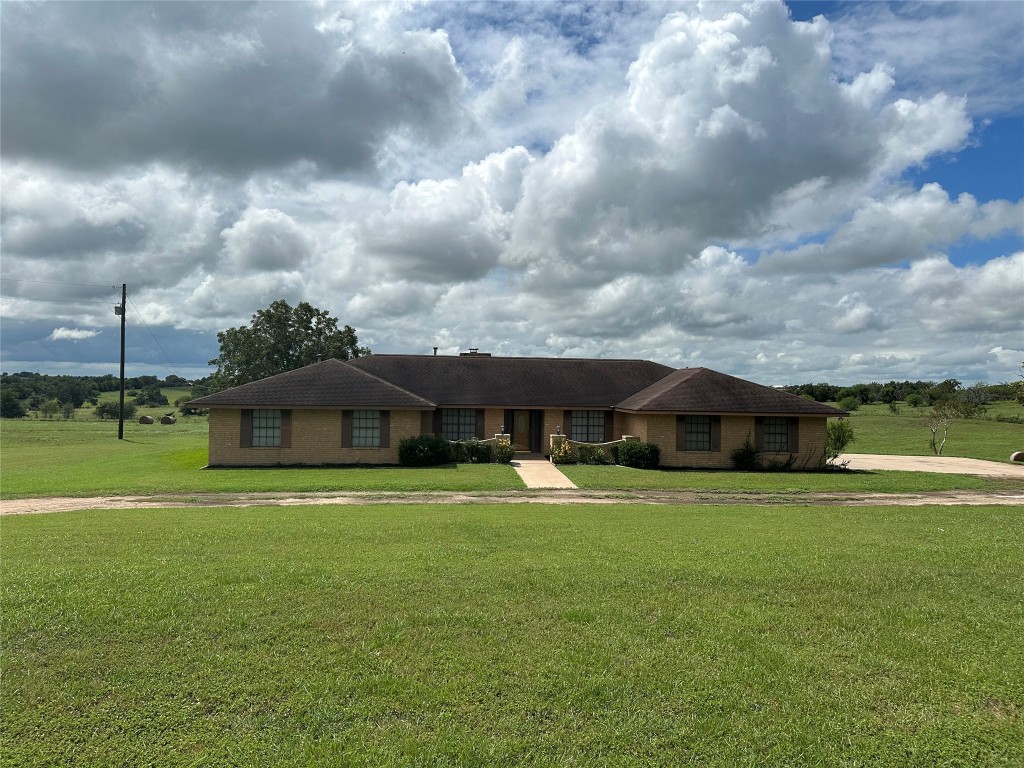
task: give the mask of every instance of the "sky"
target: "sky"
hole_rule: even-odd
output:
[[[675,367],[704,366],[770,385],[958,378],[965,383],[1011,381],[1024,357],[1024,2],[597,2],[315,2],[4,2],[0,4],[0,364],[1,370],[98,375],[118,372],[120,284],[128,284],[127,372],[197,378],[211,373],[218,331],[243,324],[274,300],[307,301],[356,329],[361,343],[379,353],[453,354],[472,347],[498,355],[651,359]]]

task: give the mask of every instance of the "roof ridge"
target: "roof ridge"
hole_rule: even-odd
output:
[[[473,355],[442,355],[410,353],[375,353],[342,362],[352,362],[372,357],[383,358],[397,358],[402,357],[432,359],[457,360],[525,360],[549,361],[590,362],[606,363],[611,362],[646,363],[671,368],[671,366],[656,361],[643,358],[602,358],[588,357],[540,356],[485,354]]]

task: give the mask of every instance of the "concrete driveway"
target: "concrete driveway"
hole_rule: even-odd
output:
[[[836,463],[849,462],[848,468],[854,470],[895,470],[963,474],[1019,479],[1024,483],[1024,465],[1019,465],[966,458],[942,456],[910,456],[849,453],[841,455]]]

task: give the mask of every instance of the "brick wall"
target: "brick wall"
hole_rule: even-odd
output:
[[[748,437],[754,442],[754,416],[723,416],[721,422],[721,452],[687,451],[676,451],[676,415],[647,415],[647,441],[658,444],[661,451],[661,465],[672,467],[703,468],[733,468],[731,452],[742,446]],[[826,437],[826,419],[822,417],[801,417],[799,429],[799,451],[793,469],[804,469],[817,468],[823,463]],[[767,453],[761,454],[766,462],[785,462],[789,457],[789,453]]]
[[[341,448],[341,410],[292,410],[292,436],[290,448],[239,448],[241,421],[239,409],[211,409],[209,420],[209,464],[213,466],[249,466],[345,464],[397,464],[399,440],[420,434],[420,411],[390,411],[390,448]]]

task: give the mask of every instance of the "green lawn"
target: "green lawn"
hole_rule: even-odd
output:
[[[641,470],[618,466],[560,465],[559,469],[581,489],[598,490],[680,490],[712,493],[752,493],[795,494],[811,492],[826,493],[919,493],[958,490],[1009,491],[1022,489],[1020,480],[982,477],[967,475],[898,471],[799,472],[756,472],[681,470]]]
[[[849,452],[906,455],[934,455],[929,445],[930,433],[922,418],[931,409],[925,408],[914,409],[901,403],[901,414],[893,414],[886,405],[866,405],[851,414],[850,421],[854,427],[856,440],[849,448]],[[1008,462],[1011,454],[1024,449],[1024,425],[998,422],[991,418],[976,418],[968,420],[961,419],[954,422],[950,428],[943,455]],[[997,402],[990,406],[987,416],[1024,416],[1024,408],[1014,402]]]
[[[0,763],[13,766],[205,765],[488,766],[739,766],[1007,766],[1024,764],[1024,570],[1024,516],[1010,507],[873,507],[409,506],[94,511],[2,519],[0,570],[3,601]]]
[[[125,439],[118,441],[116,421],[6,420],[0,423],[0,497],[129,495],[140,494],[282,491],[295,493],[334,491],[499,491],[525,488],[513,469],[506,465],[466,465],[432,468],[261,469],[203,470],[207,462],[207,422],[205,417],[187,417],[172,426],[125,423]]]

